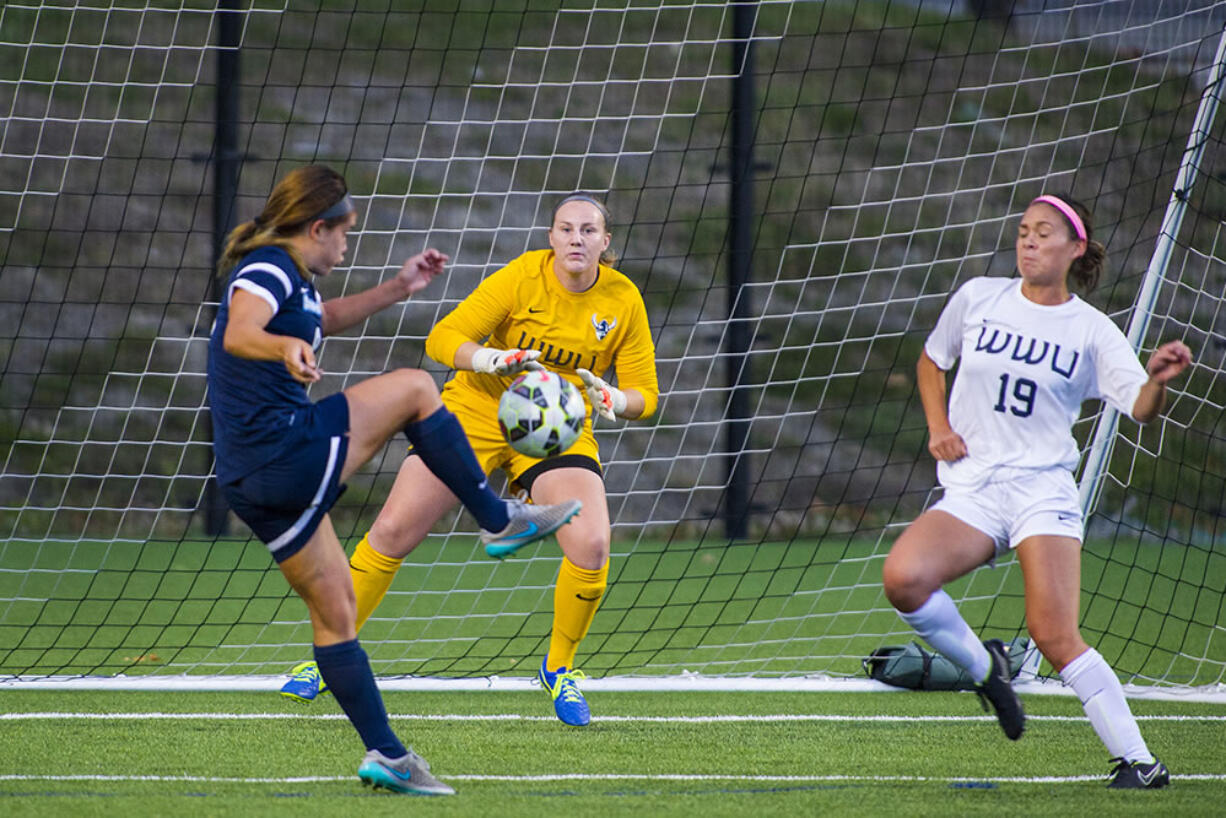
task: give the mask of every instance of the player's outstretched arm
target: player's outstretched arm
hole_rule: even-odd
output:
[[[328,300],[323,304],[322,331],[324,335],[331,335],[345,330],[387,307],[407,299],[427,286],[433,279],[442,274],[449,257],[435,249],[429,248],[405,261],[395,276],[367,290],[348,296]]]
[[[1191,350],[1181,341],[1172,341],[1158,347],[1151,356],[1146,367],[1149,378],[1143,386],[1134,404],[1132,417],[1140,423],[1147,423],[1157,418],[1165,407],[1166,397],[1166,384],[1184,371],[1191,362]]]

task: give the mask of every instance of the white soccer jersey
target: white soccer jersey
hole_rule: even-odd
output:
[[[944,371],[962,358],[948,403],[951,426],[966,442],[968,454],[959,461],[938,463],[938,478],[943,486],[977,487],[996,478],[1016,475],[1016,469],[1076,468],[1079,454],[1071,429],[1085,400],[1099,398],[1129,416],[1147,375],[1120,329],[1103,313],[1076,297],[1056,306],[1037,305],[1021,294],[1022,278],[977,278],[967,281],[950,299],[925,345],[926,354]]]

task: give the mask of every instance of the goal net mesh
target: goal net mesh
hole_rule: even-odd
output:
[[[394,367],[426,367],[442,383],[448,372],[423,356],[424,335],[482,279],[525,250],[544,247],[551,205],[576,189],[606,197],[620,268],[643,290],[659,357],[660,410],[648,421],[597,425],[614,529],[610,587],[578,659],[589,675],[856,676],[872,649],[913,639],[881,594],[880,566],[897,534],[937,496],[913,364],[949,293],[970,276],[1013,274],[1013,237],[1020,211],[1039,192],[1067,192],[1091,206],[1110,269],[1088,301],[1128,325],[1212,71],[1226,2],[1018,0],[1012,4],[867,0],[755,3],[750,53],[754,72],[752,262],[747,286],[728,287],[734,6],[721,3],[587,0],[396,4],[366,0],[311,2],[240,2],[237,222],[252,218],[278,177],[302,163],[327,163],[346,175],[360,212],[345,263],[319,285],[325,298],[361,291],[391,274],[407,256],[431,245],[451,255],[450,273],[421,294],[324,343],[316,399]],[[0,7],[0,676],[271,675],[310,655],[310,621],[259,542],[231,515],[227,532],[209,533],[211,450],[204,375],[214,296],[212,203],[219,12],[214,2],[25,2]],[[1204,150],[1139,353],[1176,338],[1192,346],[1195,364],[1170,390],[1168,415],[1143,429],[1123,419],[1085,532],[1082,631],[1127,682],[1183,687],[1221,684],[1226,670],[1223,383],[1226,179],[1220,118],[1197,136]],[[455,512],[409,558],[361,636],[378,675],[531,676],[548,644],[558,549],[547,542],[500,563],[484,558],[471,516]],[[986,637],[1024,634],[1021,573],[1011,556],[950,586],[969,622]],[[370,527],[405,453],[398,438],[353,478],[331,517],[349,547]],[[733,457],[748,476],[748,536],[728,538],[725,496]],[[733,384],[727,364],[730,305],[746,306],[753,340]],[[728,452],[730,396],[739,387],[751,404],[744,447]],[[1088,404],[1075,434],[1088,447],[1102,410]]]

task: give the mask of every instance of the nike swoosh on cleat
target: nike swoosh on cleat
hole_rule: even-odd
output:
[[[378,768],[384,771],[400,781],[412,783],[412,771],[402,772],[385,763],[378,762]]]
[[[522,539],[536,535],[539,529],[535,523],[530,523],[530,528],[513,539]]]

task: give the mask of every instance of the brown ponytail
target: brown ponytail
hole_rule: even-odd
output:
[[[252,220],[238,225],[229,233],[217,271],[218,276],[227,276],[243,256],[261,247],[278,246],[289,252],[299,270],[305,274],[306,266],[288,240],[300,232],[346,197],[348,192],[344,178],[333,169],[320,165],[309,165],[293,170],[280,180],[270,194],[262,212]],[[330,228],[349,217],[347,213],[324,220]]]

